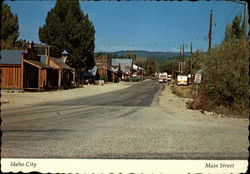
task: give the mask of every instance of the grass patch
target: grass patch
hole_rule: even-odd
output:
[[[172,86],[173,93],[180,97],[185,98],[193,98],[193,97],[195,93],[195,89],[191,86],[174,86],[173,88]]]

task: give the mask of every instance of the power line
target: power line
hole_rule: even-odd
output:
[[[239,6],[235,6],[235,7],[227,17],[225,21],[212,33],[214,34],[220,30],[224,25],[225,27],[225,23],[226,24],[228,20],[235,11],[235,9],[239,8]]]
[[[111,42],[100,44],[95,44],[99,46],[110,47],[135,47],[152,46],[159,46],[172,45],[180,43],[193,41],[198,40],[207,40],[208,38],[207,36],[203,36],[201,37],[196,37],[184,40],[175,40],[164,42],[160,42],[144,43],[123,43],[125,44],[121,43],[109,43]]]
[[[164,42],[160,42],[142,43],[111,43],[109,42],[101,44],[95,44],[99,46],[110,47],[146,47],[159,46],[174,45],[176,44],[188,42],[200,40],[206,40],[209,38],[206,36],[202,36],[198,37],[194,37],[189,39],[183,40],[173,40]],[[38,38],[31,36],[26,36],[22,34],[22,35],[18,36],[22,39],[37,40]]]

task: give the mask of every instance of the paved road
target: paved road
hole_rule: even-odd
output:
[[[125,89],[109,93],[55,103],[55,102],[41,104],[9,111],[2,111],[2,152],[1,156],[4,158],[13,158],[17,157],[24,158],[123,158],[136,159],[140,158],[151,159],[247,159],[248,155],[247,149],[247,132],[244,127],[233,127],[229,125],[218,127],[214,124],[201,124],[201,122],[196,120],[183,120],[161,110],[158,106],[158,95],[163,87],[155,81],[148,80],[138,83]],[[239,146],[240,142],[244,146]]]

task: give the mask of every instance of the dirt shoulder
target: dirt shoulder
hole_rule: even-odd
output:
[[[178,96],[173,93],[173,91],[170,86],[165,85],[165,87],[162,91],[159,96],[159,105],[158,107],[163,111],[169,114],[173,117],[176,118],[183,120],[187,120],[189,121],[193,120],[209,122],[226,123],[234,125],[242,124],[247,127],[248,123],[248,119],[247,118],[227,117],[220,114],[213,113],[204,111],[206,112],[203,115],[200,110],[194,110],[188,109],[186,104],[187,102],[193,100],[189,98],[183,98]]]
[[[71,89],[67,90],[45,91],[46,92],[20,92],[16,91],[12,92],[8,91],[1,91],[1,104],[2,102],[1,108],[2,110],[6,109],[10,109],[20,107],[22,107],[43,102],[61,101],[91,96],[119,90],[124,89],[131,86],[135,84],[136,83],[130,82],[121,82],[119,83],[113,83],[102,85],[104,86],[98,85],[86,85],[80,88]]]

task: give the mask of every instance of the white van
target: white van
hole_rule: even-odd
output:
[[[160,73],[159,76],[159,83],[166,83],[167,81],[167,73]]]

